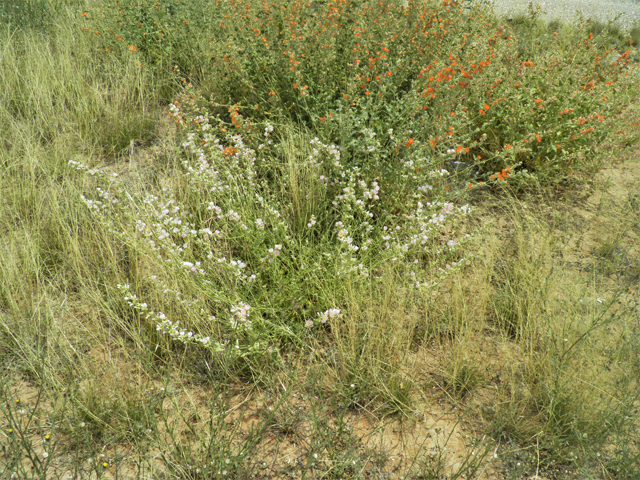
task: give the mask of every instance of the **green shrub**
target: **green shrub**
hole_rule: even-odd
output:
[[[429,289],[444,276],[469,264],[465,245],[475,237],[453,227],[470,211],[469,206],[458,206],[444,201],[444,188],[432,188],[447,177],[439,170],[416,174],[419,152],[406,153],[403,171],[395,172],[403,187],[384,189],[360,167],[345,164],[340,147],[325,144],[301,131],[278,131],[266,122],[257,148],[250,148],[238,131],[257,142],[257,125],[248,124],[236,110],[231,109],[232,121],[240,128],[230,133],[207,116],[204,99],[188,85],[183,96],[171,106],[172,116],[179,123],[182,142],[182,169],[160,195],[131,190],[113,177],[106,177],[94,200],[84,199],[92,212],[130,248],[155,275],[143,278],[132,276],[128,285],[120,286],[126,300],[145,317],[176,340],[206,346],[228,360],[227,354],[245,356],[272,350],[276,344],[303,338],[304,327],[321,326],[342,314],[349,285],[382,282],[383,269],[406,277],[414,289]],[[143,294],[161,290],[166,298],[158,303],[172,306],[175,316],[146,305]],[[177,317],[186,316],[189,326],[178,325]],[[86,169],[73,161],[75,168]]]

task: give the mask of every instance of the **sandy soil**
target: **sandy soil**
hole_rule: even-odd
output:
[[[633,27],[634,23],[640,23],[640,2],[636,2],[620,0],[536,0],[533,5],[539,4],[547,14],[545,18],[550,20],[557,19],[567,22],[575,21],[578,17],[578,10],[584,17],[605,22],[615,19],[624,29],[629,30]],[[493,0],[495,11],[500,14],[511,15],[519,13],[525,13],[529,11],[529,0]]]

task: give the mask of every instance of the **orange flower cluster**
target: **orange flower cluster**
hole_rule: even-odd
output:
[[[507,181],[505,180],[509,178],[509,173],[511,170],[510,166],[505,169],[503,168],[500,172],[491,175],[490,178],[495,180],[496,179],[499,181]]]

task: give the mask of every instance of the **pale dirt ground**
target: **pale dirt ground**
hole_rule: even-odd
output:
[[[628,30],[633,27],[634,23],[640,21],[640,3],[626,0],[537,0],[532,3],[541,6],[546,13],[543,18],[550,20],[557,19],[569,22],[574,21],[578,16],[576,12],[579,11],[584,17],[605,22],[615,19],[623,28]],[[530,0],[492,0],[496,12],[509,16],[519,13],[528,13]]]

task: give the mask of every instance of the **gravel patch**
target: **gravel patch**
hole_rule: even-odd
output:
[[[620,25],[621,29],[628,31],[636,24],[640,24],[640,2],[631,0],[540,0],[534,1],[534,5],[539,4],[547,14],[541,17],[549,21],[557,19],[565,23],[574,23],[578,17],[577,10],[585,17],[605,23],[617,18],[616,22]],[[493,0],[495,14],[510,16],[520,13],[528,13],[529,0]]]

